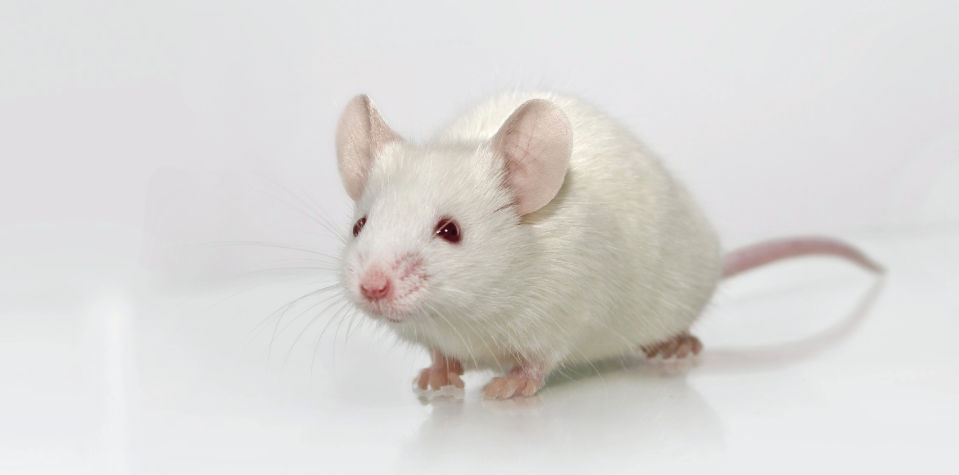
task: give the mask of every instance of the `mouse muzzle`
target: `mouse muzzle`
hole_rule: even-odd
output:
[[[422,257],[413,253],[408,253],[397,259],[386,259],[380,258],[370,259],[356,274],[351,291],[357,304],[373,317],[382,317],[393,322],[403,321],[416,309],[417,303],[423,296],[428,279]]]

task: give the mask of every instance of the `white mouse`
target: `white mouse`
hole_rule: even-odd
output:
[[[392,329],[400,339],[428,348],[433,362],[414,380],[420,389],[461,386],[463,370],[489,368],[504,373],[483,388],[486,398],[529,396],[540,390],[550,372],[564,365],[588,363],[642,350],[649,356],[684,357],[700,352],[702,345],[688,330],[710,299],[720,279],[770,261],[798,255],[825,253],[846,257],[872,270],[880,268],[852,247],[833,240],[801,238],[764,243],[721,257],[717,235],[688,193],[624,126],[582,101],[560,94],[514,92],[496,96],[460,117],[425,144],[407,143],[385,123],[366,95],[354,98],[343,111],[336,135],[338,166],[346,191],[355,202],[354,236],[343,251],[341,279],[349,297],[363,312]]]

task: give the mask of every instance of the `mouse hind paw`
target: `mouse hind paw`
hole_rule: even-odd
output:
[[[699,339],[693,335],[688,333],[683,333],[674,337],[664,341],[640,347],[648,358],[653,358],[658,356],[666,359],[674,357],[680,359],[696,355],[701,352],[703,346]]]

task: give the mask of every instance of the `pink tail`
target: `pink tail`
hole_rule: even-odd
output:
[[[852,246],[836,240],[825,238],[805,237],[807,238],[790,238],[767,241],[736,250],[726,255],[723,260],[723,279],[771,262],[789,258],[811,255],[832,255],[845,258],[854,262],[865,268],[875,272],[882,272],[883,268]]]

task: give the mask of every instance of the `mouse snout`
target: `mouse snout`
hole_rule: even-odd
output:
[[[374,301],[388,298],[391,293],[393,285],[389,276],[381,270],[377,269],[371,269],[365,274],[360,282],[360,292],[367,300]]]
[[[359,268],[351,281],[351,295],[359,306],[372,316],[383,317],[393,322],[399,322],[410,316],[422,298],[428,276],[425,271],[422,258],[416,254],[409,253],[397,258],[377,258],[368,263],[359,263]]]

